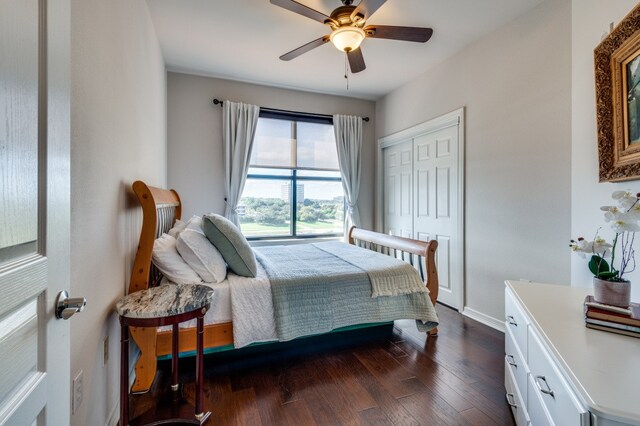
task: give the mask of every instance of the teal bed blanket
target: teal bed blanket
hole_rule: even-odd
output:
[[[262,247],[255,247],[256,257],[266,271],[270,281],[275,314],[276,331],[280,341],[288,341],[298,337],[329,332],[335,329],[358,324],[375,323],[404,319],[416,319],[419,330],[428,331],[438,325],[437,315],[423,284],[413,290],[407,290],[410,282],[420,281],[417,271],[403,262],[375,252],[339,242],[325,243]],[[391,276],[403,287],[402,294],[391,296],[376,295],[371,280],[387,287]]]

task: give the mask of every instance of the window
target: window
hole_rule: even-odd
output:
[[[308,122],[306,117],[289,114],[284,115],[262,112],[258,122],[246,184],[237,209],[242,231],[248,239],[332,236],[343,234],[344,216],[344,197],[338,163],[337,151],[331,118],[315,118]]]

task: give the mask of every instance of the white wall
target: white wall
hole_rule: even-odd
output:
[[[160,49],[146,4],[143,0],[72,0],[71,25],[71,195],[71,280],[70,289],[72,296],[85,296],[88,301],[85,311],[71,319],[71,373],[73,378],[80,369],[84,372],[84,396],[82,404],[72,417],[72,425],[104,425],[118,419],[119,359],[119,324],[113,310],[115,302],[124,295],[139,235],[141,213],[129,189],[133,180],[142,179],[159,187],[166,184],[166,75]],[[103,366],[103,339],[109,335],[110,347],[108,364]]]
[[[371,228],[373,221],[375,158],[375,109],[374,102],[350,98],[277,88],[207,77],[169,72],[167,79],[167,105],[168,185],[178,191],[184,206],[182,215],[187,218],[194,214],[211,212],[222,213],[224,209],[224,169],[222,131],[222,108],[212,103],[213,98],[244,102],[271,108],[323,114],[347,114],[371,117],[371,122],[363,124],[363,154],[362,181],[358,203],[363,227]]]
[[[569,283],[570,275],[568,241],[570,236],[571,84],[571,7],[569,0],[550,0],[476,42],[435,68],[396,90],[376,104],[377,137],[385,136],[464,106],[466,110],[465,255],[466,307],[497,319],[502,318],[504,310],[503,280],[523,278],[546,282]]]
[[[636,181],[620,183],[598,183],[597,125],[596,120],[594,64],[593,50],[608,33],[611,22],[617,23],[639,3],[635,0],[572,0],[572,156],[571,160],[572,180],[572,238],[582,236],[591,239],[599,227],[603,227],[602,235],[611,240],[613,235],[605,224],[599,206],[610,204],[612,191],[620,189],[630,189],[634,192],[640,192],[640,182]],[[592,275],[588,270],[585,260],[573,255],[571,263],[572,283],[575,286],[589,287],[592,283]],[[640,270],[628,276],[633,282],[631,299],[640,300]]]

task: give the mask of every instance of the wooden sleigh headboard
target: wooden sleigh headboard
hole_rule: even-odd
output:
[[[151,258],[154,241],[164,233],[168,232],[173,226],[176,220],[181,219],[182,205],[178,194],[174,189],[168,190],[147,186],[143,181],[135,181],[132,186],[143,210],[143,218],[141,234],[134,262],[129,288],[129,294],[152,287],[157,284],[161,276],[159,272],[151,262]]]

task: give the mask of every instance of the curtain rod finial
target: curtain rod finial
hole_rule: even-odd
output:
[[[216,98],[213,99],[213,104],[216,105],[220,105],[222,108],[223,104],[223,101],[219,100]]]

